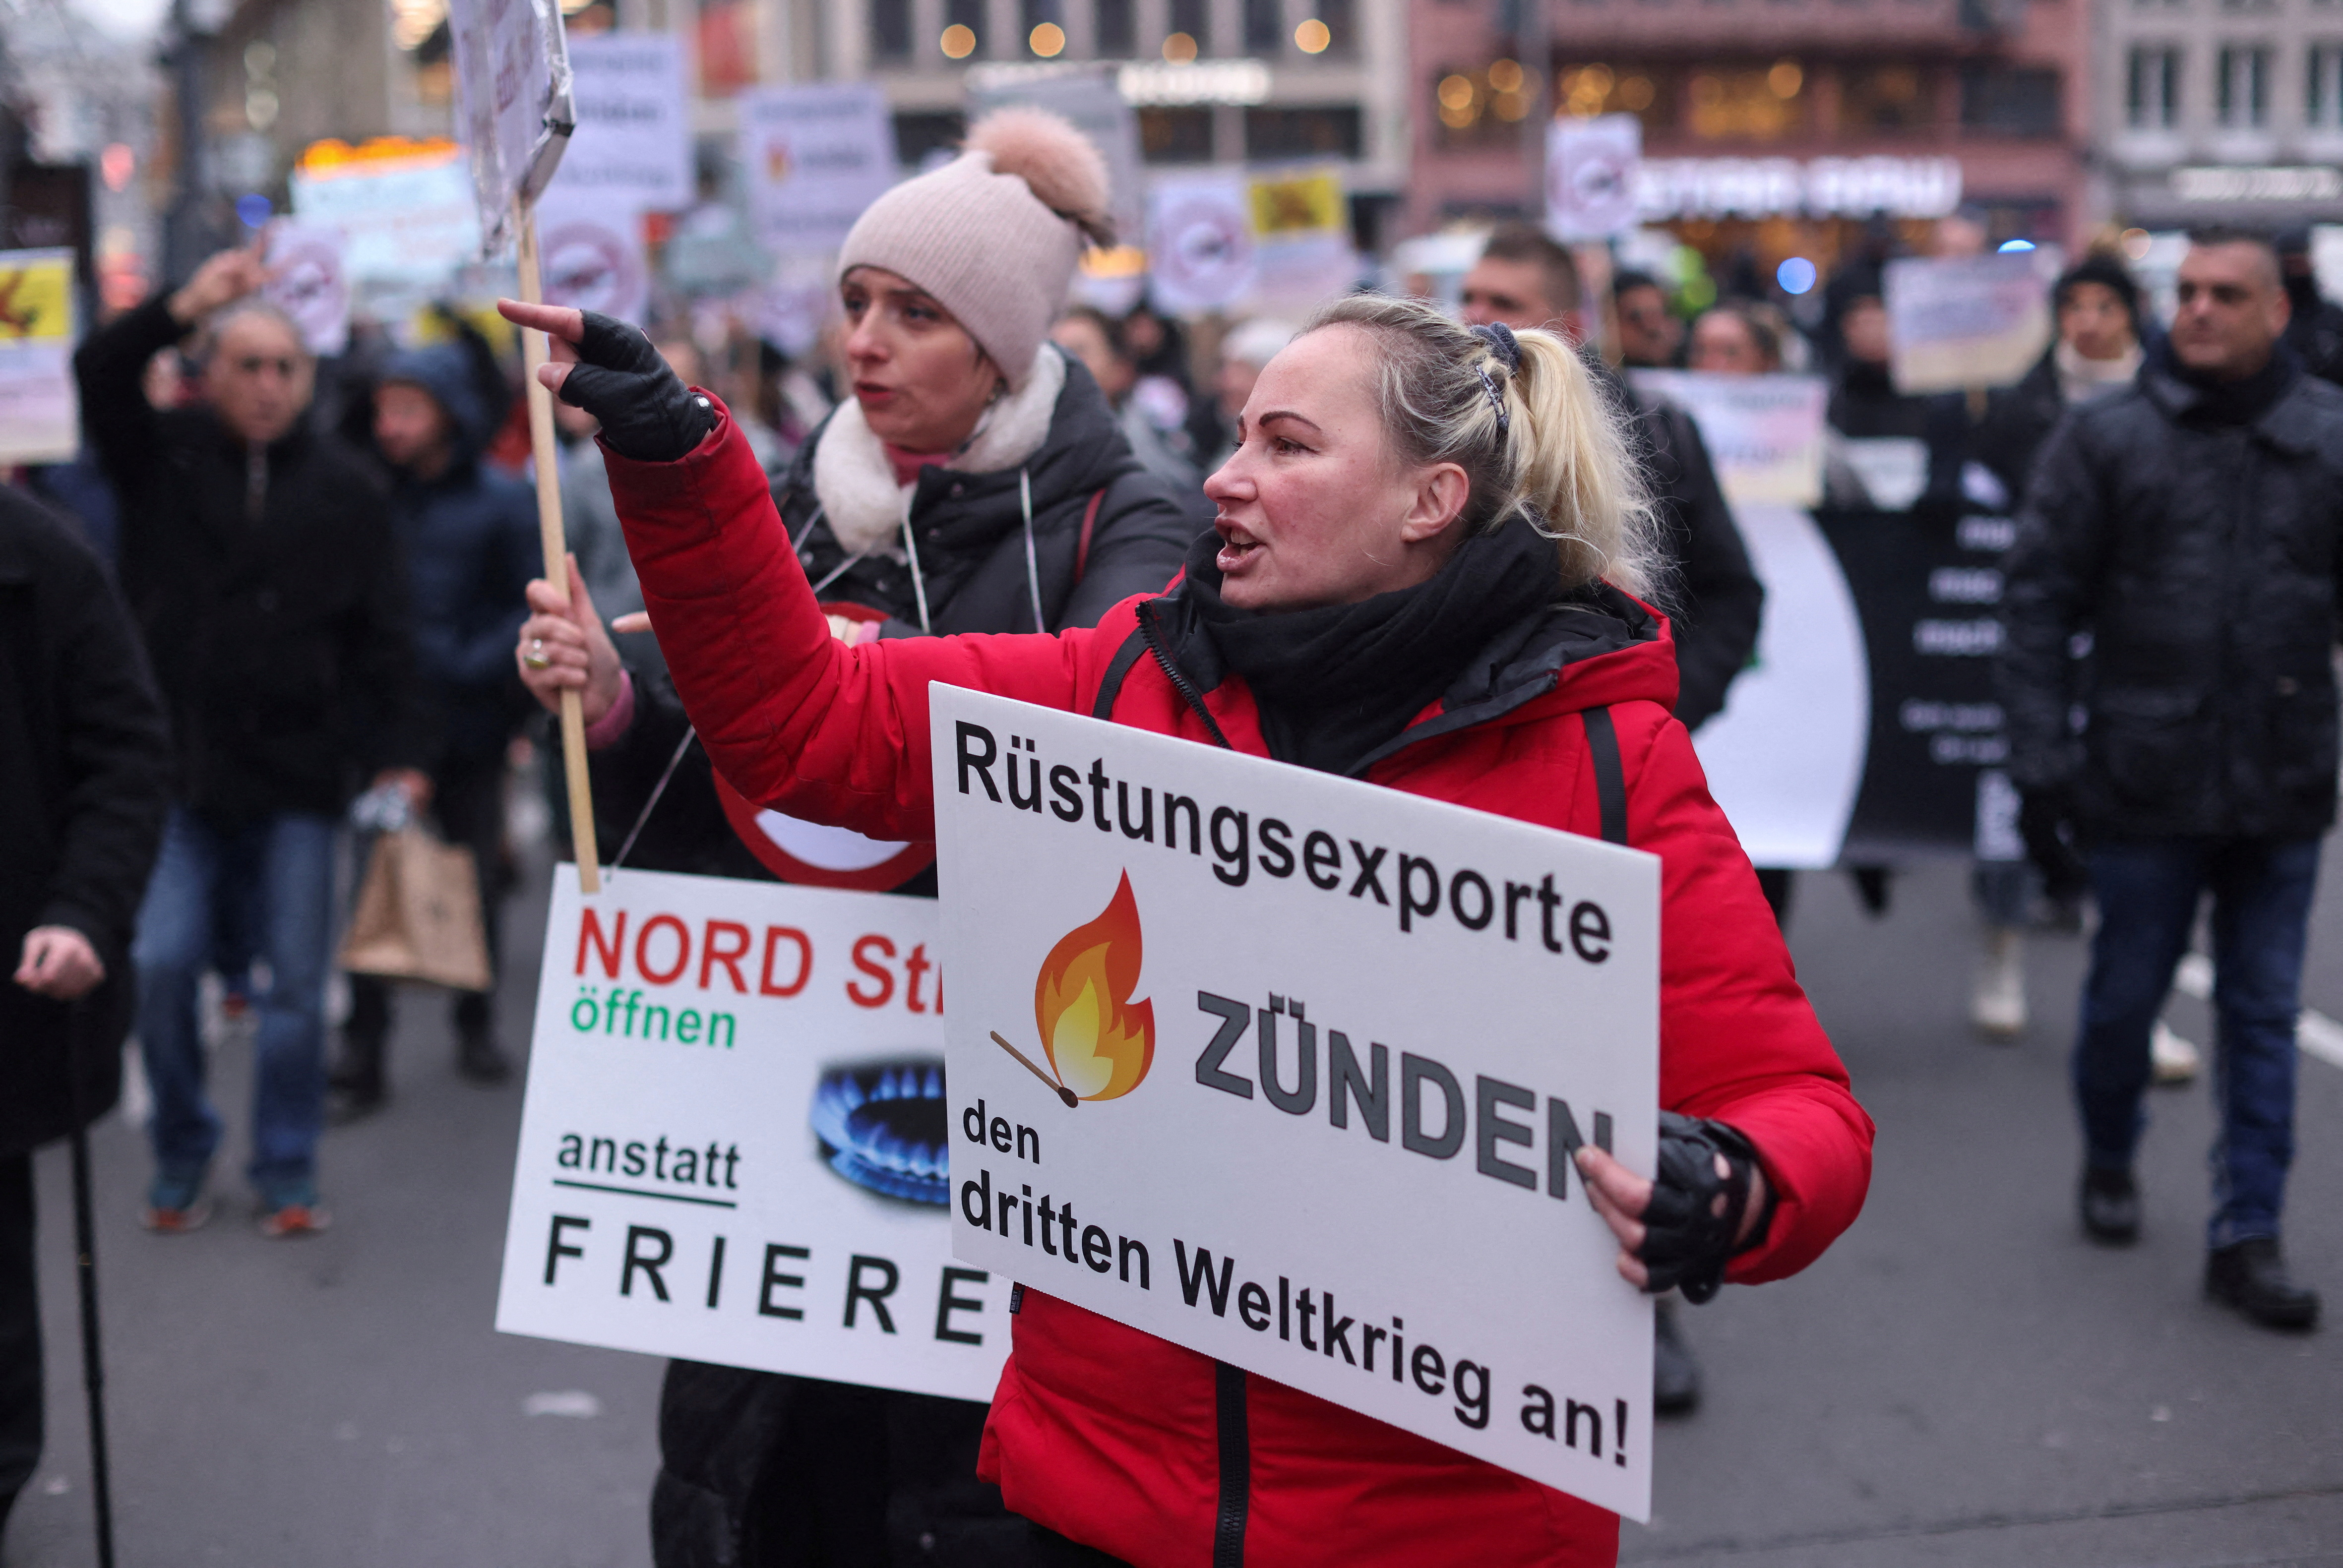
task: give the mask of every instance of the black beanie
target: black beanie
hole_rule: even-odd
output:
[[[2137,283],[2123,264],[2111,255],[2095,252],[2058,276],[2052,290],[2053,313],[2062,309],[2071,291],[2079,285],[2094,284],[2105,286],[2116,295],[2128,315],[2136,338],[2141,334],[2140,300]]]

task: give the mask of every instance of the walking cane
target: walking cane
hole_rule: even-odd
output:
[[[98,1568],[115,1568],[111,1512],[110,1471],[103,1399],[104,1377],[99,1327],[91,1177],[87,1139],[76,1060],[88,1014],[84,1001],[74,1002],[68,1026],[65,1070],[71,1127],[70,1146],[74,1196],[77,1289],[93,1482]]]

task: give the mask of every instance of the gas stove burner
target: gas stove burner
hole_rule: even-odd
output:
[[[829,1070],[820,1081],[809,1117],[830,1168],[850,1181],[890,1197],[940,1206],[949,1203],[948,1126],[943,1063],[935,1058],[906,1058]]]

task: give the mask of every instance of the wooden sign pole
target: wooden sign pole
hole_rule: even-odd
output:
[[[527,329],[520,332],[546,579],[567,602],[568,587],[566,544],[558,481],[557,447],[551,394],[538,375],[550,356],[547,336]],[[582,893],[598,892],[600,882],[580,692],[567,689],[561,692],[559,721],[573,849]],[[543,303],[537,230],[533,211],[525,201],[516,200],[515,211],[518,239],[518,287],[524,303]]]

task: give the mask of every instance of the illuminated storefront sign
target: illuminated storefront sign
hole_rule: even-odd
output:
[[[1810,216],[1868,216],[1876,212],[1897,218],[1937,218],[1956,211],[1963,192],[1963,172],[1957,159],[1873,156],[1814,158],[1645,158],[1637,176],[1637,203],[1645,221],[1691,217]]]
[[[2201,166],[2175,168],[2168,177],[2171,196],[2183,202],[2287,202],[2333,201],[2343,197],[2343,171],[2329,166]]]

